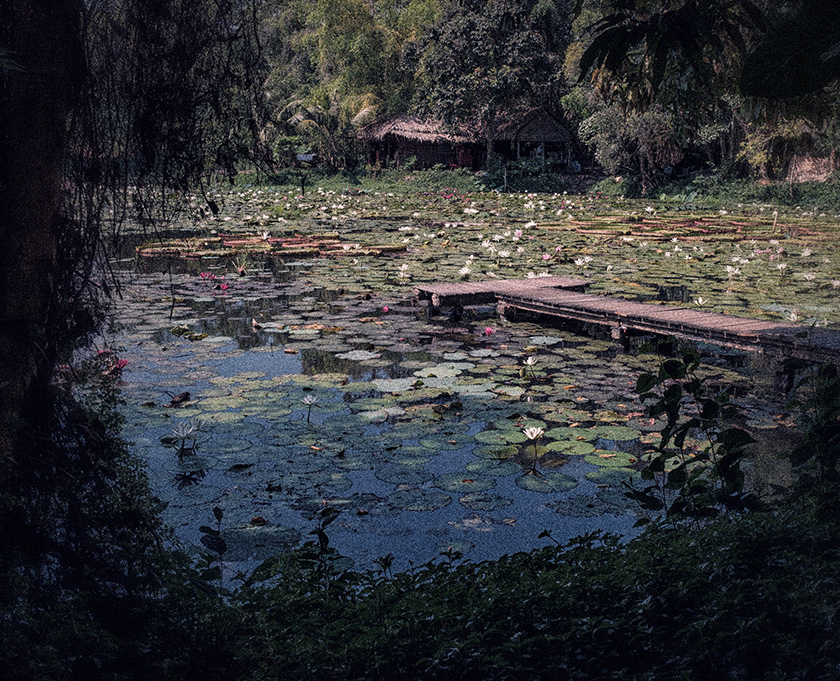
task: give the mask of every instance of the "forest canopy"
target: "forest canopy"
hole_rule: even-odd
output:
[[[411,0],[407,1],[323,0],[316,2],[264,2],[260,21],[266,77],[267,119],[263,129],[267,158],[277,164],[290,159],[289,149],[317,152],[327,165],[342,168],[360,161],[356,130],[369,121],[395,114],[414,113],[456,124],[476,124],[488,138],[498,116],[545,106],[580,134],[579,158],[598,161],[610,173],[635,174],[647,188],[663,182],[663,171],[681,164],[690,170],[721,170],[766,178],[783,178],[797,154],[827,155],[836,147],[837,12],[816,1],[772,3],[761,0],[630,2],[622,0]]]

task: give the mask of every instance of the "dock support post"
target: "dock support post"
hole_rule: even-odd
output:
[[[506,304],[507,303],[499,302],[496,307],[496,311],[498,316],[503,319],[512,320],[515,318],[515,308]]]
[[[622,350],[626,352],[629,348],[629,340],[627,327],[619,325],[610,326],[610,335],[616,346],[617,346]]]

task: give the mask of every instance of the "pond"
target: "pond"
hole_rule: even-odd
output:
[[[550,274],[589,277],[592,290],[641,300],[666,299],[740,315],[834,325],[840,320],[835,298],[837,265],[830,233],[817,216],[790,216],[785,231],[771,232],[772,219],[756,207],[742,217],[675,214],[633,203],[607,204],[590,197],[416,193],[402,196],[322,193],[305,200],[254,189],[225,196],[221,216],[173,226],[182,252],[118,259],[123,287],[110,343],[128,363],[122,372],[126,439],[147,466],[154,491],[168,504],[163,516],[187,547],[198,547],[199,526],[213,524],[213,507],[224,510],[225,562],[244,567],[309,538],[323,508],[341,511],[328,530],[331,544],[362,569],[390,552],[401,569],[453,550],[477,561],[545,545],[544,529],[558,542],[598,529],[631,536],[640,513],[624,495],[623,481],[637,475],[644,445],[655,441],[662,424],[647,417],[633,390],[637,376],[662,360],[642,339],[627,353],[590,330],[498,319],[494,307],[468,307],[460,314],[434,316],[413,297],[413,284]],[[790,422],[767,365],[746,354],[703,346],[703,374],[713,385],[735,385],[747,428],[768,429]],[[278,253],[279,243],[255,250],[255,241],[338,239],[328,254]],[[243,252],[214,251],[207,246],[227,233],[251,238]],[[543,431],[537,440],[528,439],[529,427]],[[200,254],[190,239],[204,240]]]

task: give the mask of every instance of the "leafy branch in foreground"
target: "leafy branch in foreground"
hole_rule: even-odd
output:
[[[797,479],[798,495],[811,496],[818,507],[831,513],[840,487],[840,404],[840,377],[835,366],[827,365],[806,371],[796,387],[792,405],[798,413],[803,435],[802,443],[789,454]]]
[[[741,466],[746,446],[755,440],[742,429],[728,425],[737,414],[737,407],[731,403],[729,388],[713,393],[697,372],[700,362],[697,351],[687,350],[678,358],[669,358],[662,363],[657,373],[647,372],[638,377],[636,390],[642,401],[649,402],[648,413],[653,418],[665,417],[665,424],[660,431],[660,441],[649,448],[641,477],[645,484],[641,487],[629,485],[627,496],[639,502],[644,510],[663,515],[667,522],[693,521],[698,522],[715,516],[723,511],[744,510],[755,505],[755,497],[744,490],[744,476]],[[650,522],[650,518],[644,518],[639,524]]]

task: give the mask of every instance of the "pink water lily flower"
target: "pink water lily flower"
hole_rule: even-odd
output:
[[[484,332],[485,335],[488,336],[494,333],[495,329],[491,327],[487,326],[489,327],[485,327]]]

